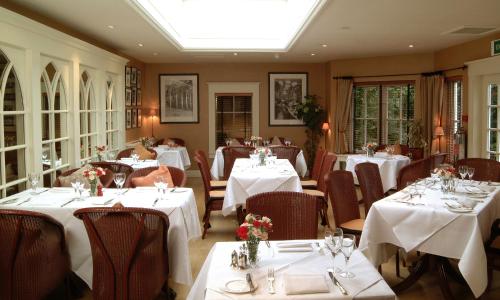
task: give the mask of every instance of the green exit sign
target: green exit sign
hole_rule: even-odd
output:
[[[496,55],[500,55],[500,40],[495,40],[491,42],[491,48],[492,56]]]

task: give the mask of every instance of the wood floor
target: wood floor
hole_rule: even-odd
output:
[[[235,216],[224,217],[219,213],[213,213],[211,220],[212,227],[208,232],[206,239],[191,241],[189,245],[193,278],[196,278],[206,256],[214,243],[221,241],[234,241],[234,233],[238,225]],[[399,299],[403,300],[424,299],[428,300],[435,299],[443,299],[438,284],[437,278],[432,275],[424,275],[420,281],[411,288],[398,295]],[[189,178],[187,186],[192,187],[195,192],[200,220],[204,212],[204,197],[203,186],[201,178]],[[399,281],[395,274],[395,264],[393,259],[382,266],[384,279],[391,285],[395,284]],[[474,299],[473,295],[467,287],[463,287],[452,281],[450,285],[456,299]],[[494,273],[494,280],[491,290],[481,298],[483,299],[500,299],[500,272]],[[189,291],[189,287],[170,282],[169,286],[173,288],[177,293],[177,299],[181,300],[186,298]],[[318,238],[323,238],[323,227],[319,226]],[[331,224],[334,224],[331,207],[328,212]],[[92,299],[89,290],[82,299]],[[407,276],[406,269],[402,268],[402,275]]]

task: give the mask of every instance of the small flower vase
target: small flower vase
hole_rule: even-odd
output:
[[[261,166],[264,166],[265,164],[265,153],[261,152],[259,154],[259,161]]]
[[[97,158],[98,162],[101,162],[102,160],[102,155],[101,154],[97,154]]]
[[[255,267],[257,263],[258,257],[258,248],[260,240],[258,239],[251,239],[246,241],[248,252],[248,260],[251,267]]]
[[[97,180],[91,180],[90,182],[89,180],[90,188],[90,192],[89,192],[91,197],[94,197],[98,195]]]
[[[367,151],[367,157],[373,157],[374,155],[374,149],[368,148]]]
[[[253,140],[252,145],[254,148],[257,147],[257,143],[258,142],[254,141]]]

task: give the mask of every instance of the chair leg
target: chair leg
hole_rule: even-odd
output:
[[[396,253],[396,276],[399,278],[401,278],[400,273],[400,259],[399,248]]]
[[[205,214],[203,218],[204,224],[204,228],[202,236],[202,239],[204,239],[206,235],[207,231],[211,226],[209,221],[211,212],[211,210],[210,208],[206,208]]]

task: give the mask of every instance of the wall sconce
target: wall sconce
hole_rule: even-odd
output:
[[[322,130],[324,131],[325,139],[325,148],[326,150],[327,140],[327,134],[330,129],[329,124],[328,122],[324,122],[322,125]]]
[[[154,125],[153,121],[154,123],[154,118],[157,114],[157,110],[155,108],[151,108],[149,114],[149,115],[151,118],[151,132],[152,132],[151,136],[154,137]]]
[[[437,139],[438,137],[438,148],[436,152],[436,153],[440,153],[440,145],[441,137],[444,136],[444,130],[442,126],[437,126],[435,129],[434,134]]]

